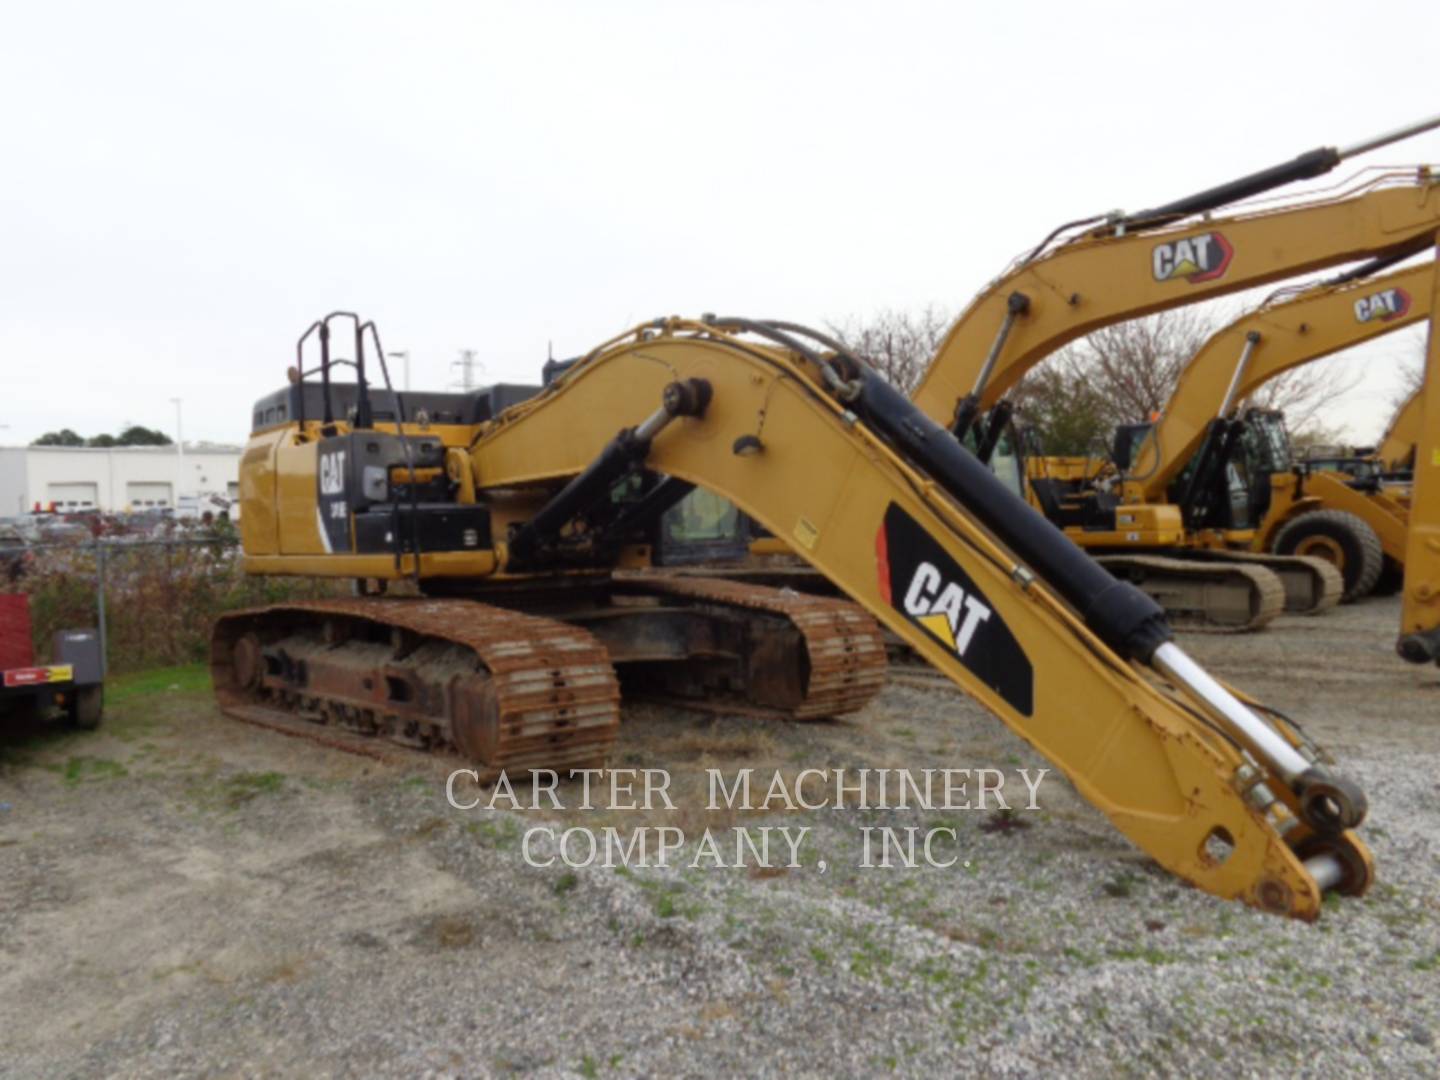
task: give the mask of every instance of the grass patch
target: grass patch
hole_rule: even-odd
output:
[[[558,878],[552,887],[554,894],[558,896],[562,896],[574,890],[578,885],[578,876],[573,872],[567,871]]]
[[[70,758],[64,767],[63,776],[67,784],[75,785],[86,781],[112,779],[127,776],[129,771],[120,763],[105,759],[79,756]]]
[[[111,705],[165,693],[211,693],[212,686],[209,668],[201,663],[148,670],[127,675],[107,676],[105,692],[107,703]]]
[[[476,837],[483,846],[499,851],[509,850],[517,847],[523,830],[519,826],[507,817],[497,815],[493,818],[484,818],[466,823],[465,829]]]
[[[1109,953],[1110,958],[1117,960],[1140,960],[1155,966],[1161,966],[1175,962],[1176,957],[1157,948],[1151,947],[1140,949],[1134,949],[1114,950]]]
[[[284,774],[272,771],[260,773],[245,772],[237,774],[227,779],[224,786],[226,800],[231,807],[237,807],[263,794],[272,794],[280,791],[284,783]]]
[[[1440,969],[1440,950],[1437,950],[1427,957],[1423,957],[1412,962],[1412,968],[1417,971],[1431,971]]]
[[[1128,871],[1119,871],[1111,876],[1102,884],[1102,888],[1106,895],[1112,898],[1123,899],[1131,897],[1134,893],[1136,885],[1140,882],[1140,877]]]

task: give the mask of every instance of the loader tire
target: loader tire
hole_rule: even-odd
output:
[[[1384,563],[1384,556],[1379,539],[1372,527],[1358,516],[1344,511],[1318,510],[1299,515],[1281,527],[1274,540],[1273,551],[1278,554],[1319,557],[1335,565],[1344,580],[1343,603],[1350,603],[1369,595],[1380,578]]]
[[[1383,569],[1372,592],[1376,596],[1393,596],[1403,588],[1404,580],[1404,566],[1385,555]]]

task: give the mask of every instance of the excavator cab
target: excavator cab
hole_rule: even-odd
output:
[[[1244,473],[1241,481],[1246,509],[1245,522],[1233,521],[1231,528],[1256,528],[1265,517],[1271,502],[1271,477],[1291,472],[1296,466],[1283,414],[1279,411],[1251,408],[1244,414],[1240,445],[1242,453],[1239,461],[1232,463]],[[1242,496],[1232,487],[1232,498],[1238,499]]]
[[[1153,430],[1154,425],[1149,422],[1121,424],[1116,428],[1112,440],[1110,455],[1113,462],[1121,472],[1128,472],[1137,457],[1137,451]]]
[[[1012,422],[999,438],[990,459],[991,468],[1006,486],[1019,497],[1024,498],[1026,493],[1026,459],[1023,434]]]
[[[1243,530],[1257,528],[1270,507],[1272,476],[1291,472],[1295,467],[1292,449],[1281,411],[1251,408],[1238,419],[1215,421],[1201,448],[1177,476],[1170,489],[1170,498],[1180,507],[1188,529]]]
[[[728,500],[705,489],[696,487],[658,519],[652,545],[655,565],[668,566],[739,562],[748,556],[750,542],[757,533],[756,523]]]

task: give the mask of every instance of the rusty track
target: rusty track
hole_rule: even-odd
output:
[[[354,599],[288,604],[233,613],[216,621],[212,636],[211,665],[218,703],[230,716],[344,749],[383,756],[368,749],[375,736],[430,752],[456,752],[492,770],[547,768],[562,769],[603,764],[619,725],[619,686],[604,648],[587,631],[561,622],[460,599]],[[279,675],[264,666],[288,647],[312,658]],[[401,700],[387,696],[387,687],[413,684],[412,696]],[[307,686],[311,670],[320,683],[329,672],[328,686]]]
[[[789,719],[810,720],[843,715],[861,710],[883,688],[887,675],[887,652],[880,627],[866,611],[849,601],[711,577],[648,571],[632,574],[616,574],[615,579],[624,589],[770,614],[786,619],[801,632],[810,663],[804,701],[785,712]]]

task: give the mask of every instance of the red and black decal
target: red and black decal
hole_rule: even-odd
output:
[[[1194,284],[1217,280],[1226,273],[1234,254],[1233,248],[1220,232],[1207,232],[1162,242],[1152,249],[1152,270],[1155,281],[1182,280]]]
[[[879,589],[884,600],[941,645],[1020,714],[1030,716],[1033,709],[1033,669],[1028,657],[986,596],[934,538],[899,506],[890,503],[876,538]]]
[[[1402,317],[1410,311],[1413,301],[1407,290],[1395,286],[1360,298],[1353,303],[1357,322],[1389,322]]]

